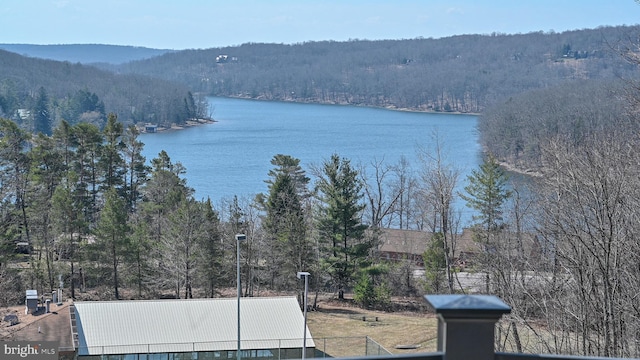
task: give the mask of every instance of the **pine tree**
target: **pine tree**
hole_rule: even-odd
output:
[[[222,244],[222,235],[220,227],[220,220],[218,212],[214,210],[209,198],[202,205],[204,214],[203,215],[204,222],[203,226],[204,230],[204,236],[198,239],[200,249],[198,262],[200,265],[198,268],[198,274],[199,282],[204,288],[208,297],[214,297],[217,287],[224,282],[225,274],[223,261],[224,251]]]
[[[507,189],[508,178],[493,155],[489,155],[481,165],[479,170],[474,170],[468,177],[469,184],[465,188],[467,195],[461,193],[461,197],[467,202],[467,206],[472,208],[479,212],[479,215],[473,217],[478,221],[484,231],[492,231],[499,230],[502,224],[502,207],[505,202],[511,195],[511,191]]]
[[[125,192],[129,211],[135,211],[137,207],[137,203],[141,198],[140,188],[143,186],[147,179],[149,167],[145,165],[146,158],[142,154],[144,144],[138,140],[139,132],[135,126],[131,125],[125,132],[123,141],[124,145],[122,151],[124,155],[124,159],[126,170]]]
[[[275,168],[269,171],[270,179],[266,181],[270,188],[275,179],[280,175],[287,175],[292,179],[295,189],[295,191],[301,199],[306,199],[309,195],[308,185],[310,180],[306,175],[304,170],[300,167],[300,160],[289,155],[277,154],[272,158],[271,163]]]
[[[42,255],[44,254],[48,286],[49,291],[54,290],[53,257],[54,234],[52,232],[52,198],[57,187],[65,173],[62,153],[56,146],[54,138],[39,134],[34,138],[34,146],[28,154],[31,165],[30,174],[31,180],[28,185],[27,199],[30,205],[27,210],[30,221],[34,246],[38,248],[38,257],[32,261],[42,261]]]
[[[63,166],[65,171],[68,171],[71,167],[71,163],[75,156],[74,148],[78,145],[75,138],[74,129],[66,120],[62,120],[57,127],[53,130],[53,138],[55,141],[57,149],[61,152]]]
[[[136,245],[149,249],[154,267],[153,272],[167,273],[166,266],[173,266],[173,264],[165,264],[162,260],[167,254],[167,244],[163,243],[166,239],[165,234],[170,231],[170,216],[186,201],[191,197],[192,190],[186,187],[186,180],[178,176],[184,172],[184,168],[179,163],[173,164],[166,151],[161,151],[158,156],[152,160],[153,169],[148,180],[141,189],[142,201],[137,212],[140,217],[135,219],[138,224],[144,224],[146,234],[136,233]],[[148,284],[157,288],[165,288],[169,286],[168,281],[172,280],[165,277],[156,277]]]
[[[149,287],[149,283],[145,280],[152,277],[152,264],[150,234],[149,225],[141,211],[130,214],[128,223],[132,231],[129,240],[129,247],[125,257],[125,267],[123,271],[134,284],[137,289],[138,298],[143,298],[143,292]]]
[[[498,260],[501,256],[501,234],[504,226],[502,222],[503,204],[511,195],[511,191],[507,189],[507,177],[495,158],[490,154],[480,166],[480,170],[475,170],[468,176],[469,184],[465,188],[468,195],[460,195],[466,201],[468,206],[478,211],[479,215],[473,217],[479,222],[473,229],[474,238],[483,251],[479,254],[477,261],[486,273],[486,292],[491,291],[491,273],[495,279],[496,269],[499,273]]]
[[[444,248],[444,236],[440,233],[435,233],[432,238],[427,248],[422,255],[423,261],[424,262],[426,287],[430,293],[441,293],[445,279],[445,275],[443,269],[445,269],[447,265]]]
[[[29,223],[26,212],[27,207],[26,196],[30,164],[26,151],[29,135],[18,127],[13,121],[0,118],[0,204],[6,204],[0,225],[0,234],[14,246],[13,242],[30,242]]]
[[[49,99],[46,90],[42,87],[40,87],[37,96],[34,109],[33,110],[34,129],[33,130],[35,134],[41,133],[45,135],[52,135],[52,122],[49,109]]]
[[[107,123],[102,133],[106,143],[101,147],[100,160],[100,167],[102,171],[102,187],[107,189],[112,188],[116,188],[120,190],[124,182],[124,175],[126,171],[122,157],[120,153],[125,148],[121,138],[123,134],[123,125],[117,121],[117,116],[111,112],[108,116]]]
[[[111,267],[111,273],[115,299],[120,299],[119,290],[120,285],[119,278],[119,271],[122,260],[127,252],[129,228],[127,222],[128,216],[125,203],[118,195],[115,189],[107,189],[105,196],[105,203],[104,207],[100,213],[100,218],[98,222],[96,231],[97,239],[97,250],[101,252],[101,258],[108,261]]]
[[[64,254],[70,264],[70,277],[71,297],[75,298],[75,265],[78,261],[79,253],[78,248],[82,243],[82,239],[88,232],[88,227],[82,212],[84,206],[81,200],[75,196],[78,179],[74,172],[69,172],[61,181],[55,190],[52,199],[52,211],[51,216],[54,234],[59,240],[56,244],[56,249],[59,254]]]
[[[323,173],[318,183],[322,205],[319,217],[319,230],[321,239],[326,246],[326,252],[324,262],[327,270],[338,289],[339,298],[343,299],[345,289],[350,286],[359,270],[367,266],[369,253],[373,245],[365,236],[366,225],[361,222],[361,218],[365,205],[361,203],[362,195],[362,184],[358,177],[358,172],[352,168],[348,159],[342,159],[335,153],[329,161],[323,163]]]
[[[307,228],[306,215],[303,203],[303,199],[308,193],[306,186],[309,180],[299,165],[299,160],[286,155],[276,155],[270,162],[278,167],[269,172],[271,179],[267,181],[269,185],[269,194],[265,206],[266,214],[264,223],[268,238],[268,247],[271,253],[269,259],[271,274],[272,286],[285,285],[290,285],[291,279],[290,274],[294,274],[300,271],[308,271],[307,267],[311,257],[311,248],[307,234]]]
[[[94,224],[96,220],[96,214],[98,210],[97,200],[100,181],[99,161],[103,142],[103,137],[100,131],[95,125],[85,123],[81,123],[73,126],[73,140],[76,146],[76,150],[74,160],[72,164],[72,170],[78,175],[78,183],[74,190],[74,195],[80,198],[83,205],[83,214],[89,223]]]

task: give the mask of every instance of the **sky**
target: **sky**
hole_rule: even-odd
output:
[[[605,26],[640,24],[640,3],[632,0],[325,0],[48,0],[0,0],[0,43],[19,44],[96,44],[127,45],[176,50],[234,46],[249,42],[289,44],[324,40],[345,41],[350,39],[371,40],[390,39],[437,38],[466,34],[483,34],[500,33],[509,34],[589,29]]]

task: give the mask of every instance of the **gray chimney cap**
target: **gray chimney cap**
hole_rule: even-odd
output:
[[[500,316],[511,312],[511,307],[505,303],[498,297],[490,295],[424,295],[426,300],[436,313],[446,317],[456,317],[460,316],[469,317],[489,317]]]

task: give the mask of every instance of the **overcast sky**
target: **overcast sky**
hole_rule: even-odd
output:
[[[634,25],[640,23],[640,4],[632,0],[373,0],[186,0],[0,0],[0,43],[55,44],[103,44],[128,45],[167,49],[188,49],[238,45],[249,42],[296,43],[308,41],[362,39],[376,40],[380,39],[437,38],[460,34],[525,33],[536,31],[562,31],[612,25]]]

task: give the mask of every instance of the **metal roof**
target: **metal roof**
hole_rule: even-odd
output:
[[[217,298],[213,299],[86,302],[75,302],[79,342],[79,355],[204,351],[237,350],[237,298]],[[303,314],[295,297],[257,297],[255,298],[241,298],[240,310],[241,326],[241,349],[302,348],[302,342],[304,322]],[[307,347],[316,347],[307,326]]]

